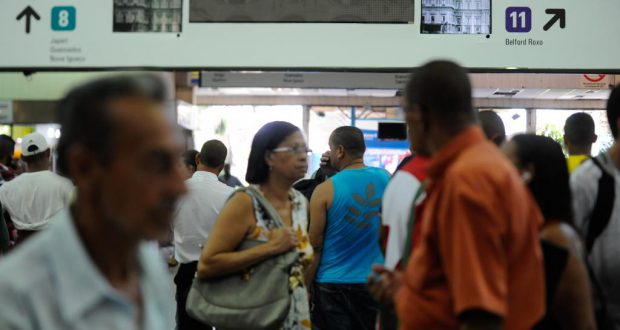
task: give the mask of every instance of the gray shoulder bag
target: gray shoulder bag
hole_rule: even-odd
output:
[[[291,267],[298,259],[299,255],[298,251],[293,250],[254,265],[243,272],[206,280],[194,279],[186,304],[186,312],[194,318],[222,330],[264,330],[280,329],[289,312],[290,304],[289,276]],[[252,188],[242,188],[235,191],[248,193],[252,198],[257,200],[259,205],[274,222],[278,228],[285,226],[279,215],[261,193]],[[245,239],[236,250],[239,251],[250,249],[265,242]]]

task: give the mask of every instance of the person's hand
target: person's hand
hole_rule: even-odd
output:
[[[390,306],[394,305],[394,299],[396,292],[402,284],[402,272],[398,271],[391,271],[380,265],[373,265],[373,274],[369,275],[368,283],[369,291],[375,300],[385,305]]]
[[[330,159],[331,157],[331,152],[327,151],[322,154],[320,161],[320,167],[325,175],[329,178],[338,172],[338,170],[332,167]]]
[[[331,167],[329,162],[329,158],[331,157],[332,152],[328,150],[329,151],[325,151],[321,156],[321,167]]]
[[[270,231],[268,235],[268,242],[272,247],[275,253],[278,254],[284,253],[289,251],[297,246],[298,242],[297,236],[295,232],[292,228],[277,228]]]

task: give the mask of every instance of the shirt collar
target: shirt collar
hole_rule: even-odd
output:
[[[486,141],[486,139],[480,127],[476,126],[472,126],[464,130],[456,136],[440,149],[438,153],[431,158],[428,167],[428,173],[431,178],[436,179],[442,176],[451,163],[460,156],[460,154],[470,147],[479,143]]]
[[[69,210],[65,209],[56,216],[55,225],[49,230],[54,230],[51,238],[56,246],[54,251],[50,251],[50,263],[57,290],[60,311],[67,320],[73,320],[104,297],[111,289],[88,255],[79,237]]]
[[[218,176],[213,173],[205,171],[197,171],[192,175],[192,179],[204,180],[213,181],[219,181]]]
[[[101,301],[107,299],[113,300],[122,303],[129,301],[112,288],[94,264],[87,252],[78,234],[73,220],[69,210],[65,209],[58,214],[52,221],[56,221],[54,226],[48,230],[54,230],[50,238],[54,241],[55,248],[49,252],[49,260],[59,302],[59,307],[64,318],[68,321],[74,321]],[[138,249],[138,260],[141,266],[145,263],[143,249]],[[148,280],[144,276],[146,270],[142,269],[141,280]]]

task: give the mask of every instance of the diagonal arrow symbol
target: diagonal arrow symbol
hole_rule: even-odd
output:
[[[566,10],[564,9],[546,9],[545,13],[553,16],[545,25],[543,28],[544,31],[548,31],[558,20],[560,23],[560,28],[563,29],[566,27]]]
[[[31,23],[31,19],[33,16],[36,20],[40,20],[40,16],[38,14],[31,6],[27,6],[16,18],[16,20],[20,21],[21,19],[25,17],[26,19],[26,33],[29,34],[30,32]]]

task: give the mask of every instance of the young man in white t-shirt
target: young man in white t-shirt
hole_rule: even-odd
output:
[[[610,149],[596,157],[588,159],[573,172],[570,179],[573,201],[573,207],[575,227],[580,231],[585,242],[585,251],[591,267],[591,275],[593,280],[596,297],[599,328],[611,329],[616,330],[620,329],[620,280],[620,239],[620,173],[620,86],[616,86],[610,94],[607,105],[607,115],[614,142]]]
[[[22,139],[22,156],[28,167],[28,171],[0,187],[0,203],[5,214],[9,216],[18,232],[17,242],[20,243],[34,233],[47,227],[51,218],[68,204],[73,187],[70,181],[50,171],[51,164],[50,149],[45,137],[38,133],[31,133]]]

